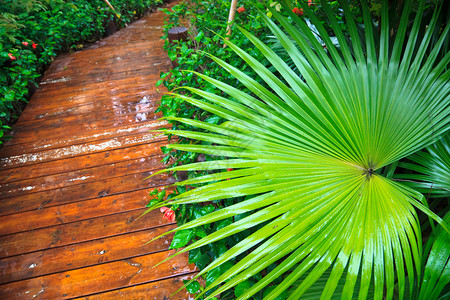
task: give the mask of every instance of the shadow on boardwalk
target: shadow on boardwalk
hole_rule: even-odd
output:
[[[182,285],[182,280],[192,277],[195,268],[187,263],[186,254],[154,268],[152,267],[173,252],[168,250],[171,236],[147,245],[143,243],[175,226],[163,220],[161,212],[155,211],[136,221],[148,200],[148,190],[154,187],[162,187],[174,181],[165,174],[148,180],[142,180],[156,170],[163,168],[160,147],[166,144],[166,139],[148,131],[166,126],[155,112],[161,95],[154,86],[161,71],[167,71],[171,64],[162,48],[161,33],[164,13],[156,12],[82,51],[59,57],[53,62],[13,131],[13,138],[0,150],[0,299],[53,299],[82,297],[108,299],[124,298],[161,299],[168,297]],[[189,299],[184,292],[171,299]]]

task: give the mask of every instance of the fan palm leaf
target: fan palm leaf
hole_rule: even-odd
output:
[[[438,227],[428,240],[424,250],[423,263],[424,269],[423,276],[421,279],[417,299],[423,300],[430,299],[437,299],[441,296],[443,300],[450,296],[450,245],[448,233]],[[450,213],[447,213],[443,219],[448,226],[450,223]],[[444,295],[440,295],[445,288],[447,289]]]
[[[405,180],[405,184],[425,194],[429,194],[435,197],[450,197],[450,135],[447,134],[438,142],[428,147],[425,151],[420,151],[408,157],[408,161],[402,162],[399,163],[399,167],[415,171],[419,173],[403,174],[396,174],[395,177],[400,179]]]
[[[207,287],[205,292],[217,288],[206,299],[230,289],[278,261],[279,265],[238,299],[247,299],[283,275],[285,279],[264,298],[272,299],[289,289],[289,299],[298,299],[325,274],[329,274],[320,299],[331,299],[338,285],[343,299],[365,299],[373,287],[374,299],[392,299],[396,285],[402,300],[407,280],[410,287],[421,272],[422,241],[417,208],[444,225],[442,220],[428,209],[423,195],[409,187],[379,175],[380,169],[437,141],[450,127],[448,53],[443,61],[435,61],[450,26],[445,27],[438,42],[431,47],[429,34],[417,41],[422,4],[408,37],[405,30],[412,2],[407,0],[395,41],[391,46],[386,2],[383,6],[379,51],[375,48],[371,20],[367,5],[362,1],[365,37],[362,41],[346,4],[342,2],[352,43],[348,45],[347,40],[333,16],[329,13],[330,23],[339,42],[339,49],[334,45],[326,31],[306,5],[302,7],[325,41],[326,49],[319,44],[304,22],[290,12],[294,25],[272,9],[272,13],[283,29],[262,13],[261,16],[289,55],[300,73],[296,73],[265,44],[244,29],[240,29],[265,56],[283,80],[278,78],[257,60],[229,41],[225,41],[260,77],[259,82],[219,58],[210,57],[252,91],[251,95],[213,78],[200,74],[196,74],[225,93],[226,97],[192,88],[186,88],[198,98],[181,95],[174,96],[226,119],[220,126],[199,121],[173,117],[169,119],[196,126],[200,131],[165,130],[166,133],[201,141],[202,144],[172,145],[168,148],[228,157],[224,160],[203,162],[175,167],[170,170],[208,170],[214,173],[177,184],[198,184],[197,188],[174,197],[169,204],[189,204],[245,196],[245,200],[182,225],[174,231],[187,229],[247,213],[245,217],[180,250],[176,255],[214,242],[253,227],[261,227],[211,263],[197,277],[241,255],[246,255]],[[429,25],[431,33],[436,22],[434,17]],[[228,167],[235,170],[223,173]],[[368,52],[363,52],[362,42]]]

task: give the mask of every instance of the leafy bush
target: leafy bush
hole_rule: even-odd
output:
[[[288,55],[295,67],[290,67],[265,42],[266,31],[260,36],[243,25],[240,29],[245,49],[232,39],[225,51],[206,56],[206,70],[216,69],[210,58],[223,69],[205,74],[187,72],[184,78],[178,69],[162,76],[168,89],[180,86],[187,92],[166,97],[161,108],[167,119],[174,122],[174,130],[166,130],[166,134],[180,136],[181,143],[168,146],[166,151],[177,160],[170,172],[188,171],[188,179],[176,184],[178,190],[164,201],[162,197],[151,202],[151,209],[171,205],[179,217],[173,247],[185,247],[176,254],[189,251],[190,260],[198,265],[206,281],[206,289],[190,282],[187,289],[209,299],[218,294],[223,298],[311,299],[358,298],[388,299],[408,297],[412,299],[436,299],[450,280],[444,271],[449,255],[447,217],[443,220],[427,208],[424,195],[392,178],[392,172],[400,160],[439,140],[449,129],[449,111],[448,54],[441,47],[448,38],[449,25],[440,23],[438,12],[426,22],[424,2],[419,5],[412,24],[408,14],[417,7],[408,0],[397,23],[389,16],[387,3],[380,6],[380,18],[374,22],[366,4],[362,1],[361,25],[349,6],[343,2],[343,16],[333,14],[327,5],[323,6],[328,22],[324,22],[305,5],[300,7],[318,32],[320,38],[285,4],[283,12],[287,17],[271,9],[275,22],[261,14],[254,19],[265,22],[283,49],[279,55]],[[420,224],[417,209],[440,223],[446,229],[433,229],[425,252],[422,252],[422,229],[433,223]],[[182,55],[190,48],[182,43],[171,56]],[[427,181],[431,178],[412,173],[413,180]],[[436,161],[446,156],[429,149]],[[193,65],[193,70],[204,69],[203,65]],[[425,160],[410,158],[422,165]],[[215,116],[217,122],[208,121]]]
[[[160,0],[138,0],[130,1],[120,0],[110,1],[122,18],[118,19],[102,0],[79,0],[75,1],[61,0],[3,0],[0,9],[0,77],[0,122],[9,125],[15,121],[20,113],[21,109],[28,99],[30,89],[37,86],[36,82],[46,67],[54,58],[60,52],[82,47],[84,43],[94,42],[103,36],[107,24],[112,21],[116,22],[118,27],[122,27],[133,20],[143,15],[150,9],[163,2]],[[0,127],[0,137],[4,129]]]
[[[167,32],[170,28],[183,25],[181,20],[189,20],[189,40],[171,44],[166,40],[165,48],[170,58],[177,61],[179,65],[168,72],[161,74],[161,79],[157,85],[164,84],[169,91],[181,86],[193,86],[198,87],[208,92],[214,92],[215,88],[205,80],[190,73],[182,72],[186,70],[196,71],[209,75],[219,77],[224,81],[245,90],[244,86],[212,60],[206,53],[228,58],[231,64],[237,67],[241,67],[242,71],[247,73],[251,76],[256,75],[248,66],[242,65],[236,54],[228,47],[224,48],[220,36],[225,36],[229,9],[230,1],[204,1],[196,0],[183,3],[174,7],[172,12],[166,11],[168,17],[166,21],[164,40],[167,38]],[[166,116],[192,117],[195,119],[204,120],[212,124],[219,124],[224,120],[220,117],[205,111],[170,95],[164,95],[159,110]],[[259,36],[263,37],[268,33],[268,29],[262,25],[260,16],[257,15],[257,9],[265,9],[263,3],[250,4],[250,1],[239,1],[240,6],[245,7],[245,11],[236,14],[235,23],[253,32]],[[261,59],[265,59],[261,54],[242,33],[235,30],[231,37],[234,43]],[[197,160],[198,155],[179,151],[172,151],[166,159],[175,158],[178,163],[189,163]],[[185,129],[194,127],[173,121],[174,128]],[[182,138],[180,143],[190,142]]]

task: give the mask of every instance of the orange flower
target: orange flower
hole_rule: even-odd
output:
[[[244,7],[242,6],[238,8],[237,11],[238,13],[242,13],[242,12],[246,11]]]
[[[30,44],[27,42],[23,42],[21,43],[25,46],[28,46]]]
[[[312,0],[308,0],[308,6],[310,6],[314,5],[313,1]]]
[[[303,14],[303,10],[301,7],[300,9],[296,7],[292,9],[292,12],[296,14],[298,16],[302,16]]]
[[[162,207],[161,206],[160,211],[164,213],[163,219],[165,219],[169,221],[170,222],[174,222],[176,217],[175,216],[175,212],[171,209],[167,207]]]
[[[14,57],[12,53],[8,53],[9,58],[13,61],[17,59],[16,58],[15,55]]]

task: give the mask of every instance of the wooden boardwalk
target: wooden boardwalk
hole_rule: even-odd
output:
[[[148,131],[166,126],[155,112],[162,94],[154,87],[161,71],[167,71],[171,64],[163,50],[162,32],[163,12],[155,12],[82,51],[58,57],[52,64],[13,131],[13,137],[0,151],[0,299],[60,299],[64,298],[111,299],[166,299],[182,285],[182,280],[190,278],[195,271],[194,266],[187,263],[187,256],[183,255],[155,268],[152,267],[173,252],[168,250],[171,237],[145,245],[148,240],[176,226],[162,219],[162,213],[155,211],[136,221],[149,200],[148,191],[155,187],[164,187],[174,181],[168,175],[142,180],[153,172],[163,167],[160,147],[166,144],[166,138]],[[187,293],[181,292],[170,299],[190,299]]]

